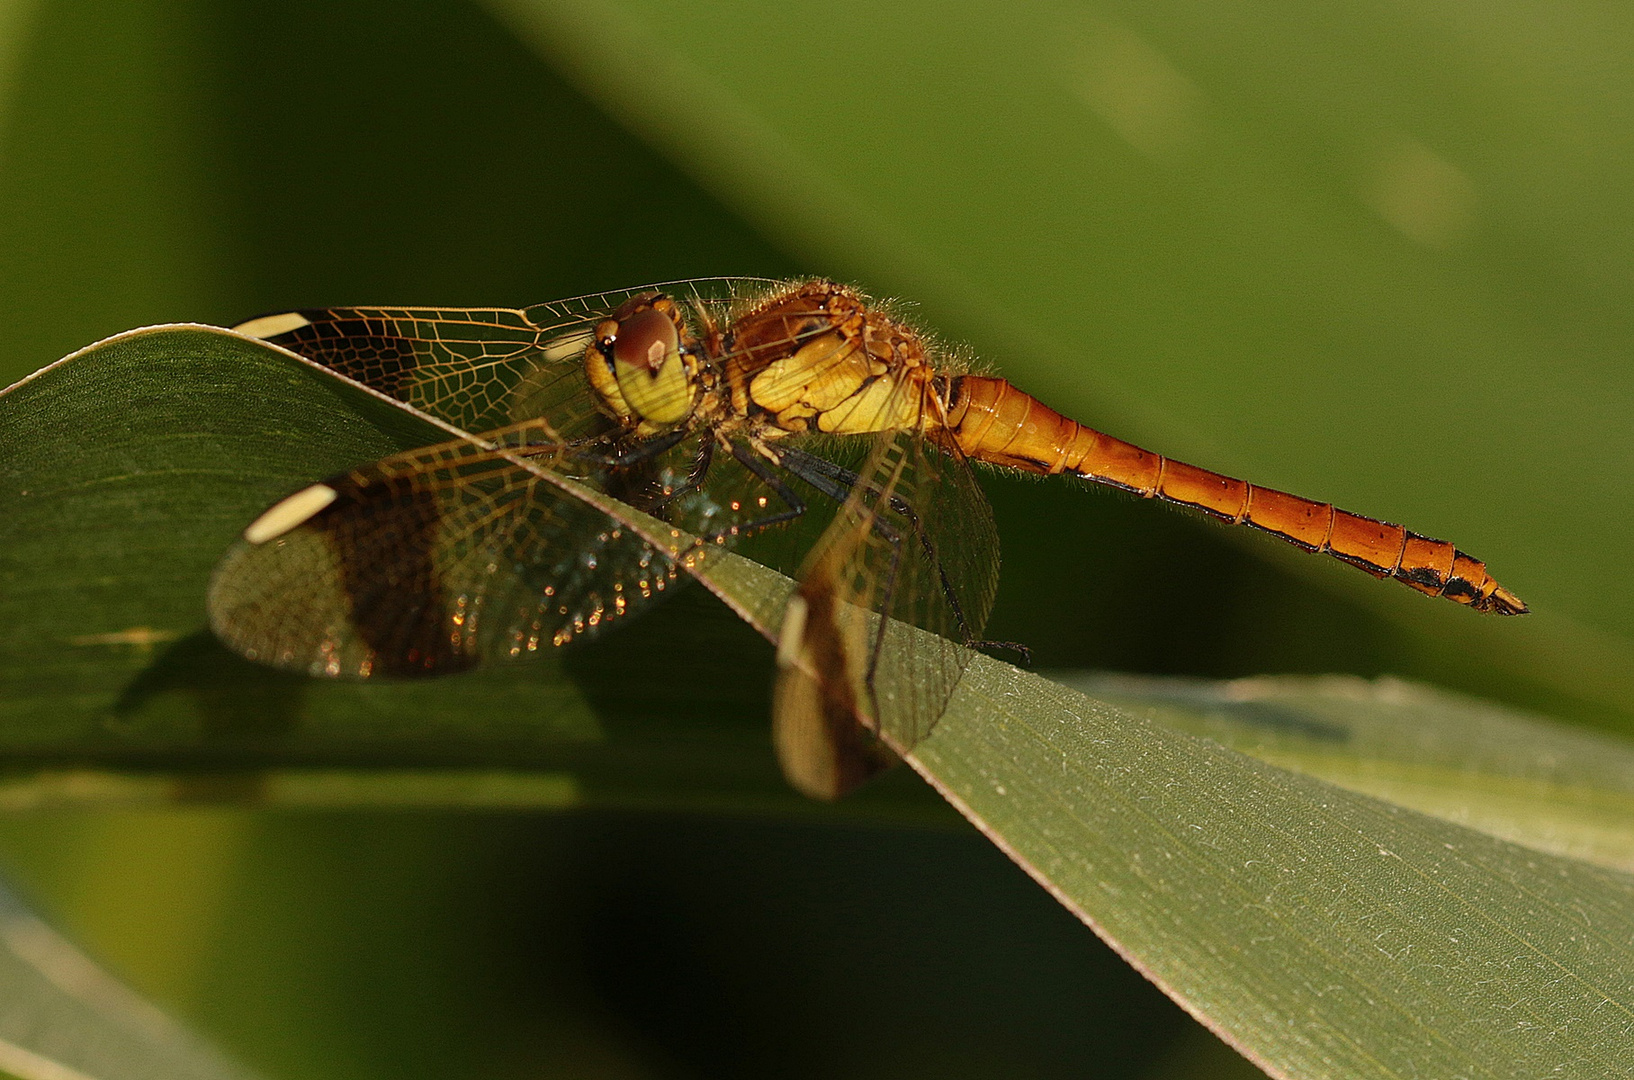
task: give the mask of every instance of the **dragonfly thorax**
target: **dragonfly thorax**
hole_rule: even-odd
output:
[[[598,325],[584,355],[587,378],[609,412],[644,433],[667,429],[687,419],[695,408],[699,393],[698,365],[695,357],[682,347],[681,315],[673,299],[656,292],[634,296]]]

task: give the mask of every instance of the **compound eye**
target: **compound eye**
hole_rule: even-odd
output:
[[[667,358],[679,351],[679,336],[674,322],[665,313],[649,308],[630,315],[618,322],[616,336],[613,342],[613,359],[616,367],[621,370],[627,369],[655,374],[663,367]]]
[[[612,367],[619,395],[635,415],[652,424],[669,425],[682,422],[691,412],[697,396],[692,371],[680,348],[680,335],[676,324],[664,307],[647,307],[618,315],[616,333],[611,344]]]

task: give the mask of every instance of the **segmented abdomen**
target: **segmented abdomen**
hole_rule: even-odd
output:
[[[1378,577],[1390,577],[1431,596],[1441,596],[1480,611],[1506,615],[1526,613],[1527,605],[1487,574],[1484,564],[1448,542],[1425,537],[1395,525],[1169,459],[1080,425],[998,378],[962,375],[946,382],[946,426],[966,455],[973,459],[1036,473],[1064,473],[1198,509],[1224,522],[1254,526],[1309,551],[1329,554]]]

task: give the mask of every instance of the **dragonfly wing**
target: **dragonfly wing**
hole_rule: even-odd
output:
[[[580,297],[522,308],[351,307],[306,309],[262,316],[235,327],[238,331],[282,347],[465,431],[483,431],[530,418],[545,418],[564,436],[583,435],[598,426],[599,416],[582,375],[583,355],[596,325],[632,296],[660,289],[685,302],[696,319],[710,317],[717,309],[724,318],[732,304],[764,293],[772,283],[758,279],[720,278],[683,281]]]
[[[216,569],[208,599],[213,629],[226,643],[252,659],[312,674],[352,677],[429,675],[518,659],[607,627],[679,584],[678,578],[743,537],[798,517],[782,483],[729,454],[721,461],[708,429],[628,446],[609,440],[564,440],[549,424],[534,420],[389,457],[305,488],[275,505],[251,524]]]
[[[239,331],[269,341],[461,429],[473,431],[495,428],[521,416],[509,416],[511,399],[530,382],[576,371],[591,331],[581,320],[562,320],[556,324],[537,325],[526,311],[507,309],[381,308],[309,309],[260,317],[236,327]],[[566,429],[565,417],[555,417],[558,432]]]
[[[811,798],[835,800],[897,762],[897,755],[865,725],[866,658],[860,655],[835,614],[836,590],[819,585],[807,588],[804,582],[789,603],[780,635],[778,659],[779,672],[773,700],[773,743],[782,770],[790,785]],[[827,573],[807,578],[807,582],[828,581]]]
[[[478,439],[460,439],[394,456],[337,476],[292,495],[259,517],[224,557],[212,580],[208,601],[212,627],[225,642],[252,659],[309,674],[360,678],[435,674],[469,668],[485,661],[519,659],[612,622],[673,586],[685,541],[639,530],[576,494],[552,467],[573,465],[551,429],[535,421]]]
[[[791,780],[806,791],[832,780],[824,795],[835,798],[880,768],[887,757],[854,736],[859,722],[895,753],[908,752],[939,720],[989,615],[997,585],[998,547],[990,509],[965,458],[951,442],[945,448],[917,432],[903,430],[879,435],[845,502],[811,554],[780,636],[780,672],[774,720],[780,757]]]

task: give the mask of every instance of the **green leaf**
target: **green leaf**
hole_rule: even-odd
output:
[[[1634,1055],[1634,877],[1542,853],[1276,767],[981,658],[961,685],[949,713],[916,755],[922,772],[1035,878],[1191,1013],[1274,1076],[1623,1076]],[[1420,718],[1460,720],[1422,699],[1414,703]],[[1173,712],[1174,692],[1135,695],[1126,687],[1120,696],[1158,698]],[[1629,750],[1603,746],[1627,763]],[[1534,731],[1535,749],[1550,741]]]
[[[1393,684],[1271,682],[1221,685],[1076,677],[1101,700],[977,656],[942,722],[913,755],[914,767],[1052,894],[1209,1027],[1276,1076],[1461,1076],[1612,1075],[1634,1052],[1628,1020],[1634,1011],[1634,879],[1552,851],[1628,865],[1632,752],[1611,740],[1552,729],[1494,708]],[[19,631],[0,644],[0,751],[12,765],[11,801],[207,798],[309,805],[705,806],[815,813],[781,789],[765,738],[770,647],[693,593],[601,641],[516,669],[419,684],[364,686],[288,678],[235,660],[202,634],[204,585],[213,562],[242,524],[277,496],[347,464],[441,435],[418,417],[277,350],[210,328],[162,328],[114,337],[48,369],[0,396],[0,616]],[[708,568],[708,584],[743,612],[771,612],[790,583],[753,563],[728,557]],[[841,812],[936,820],[900,774]]]
[[[210,1049],[160,1011],[110,976],[27,908],[10,891],[0,887],[0,1071],[25,1080],[241,1080],[251,1075]]]

